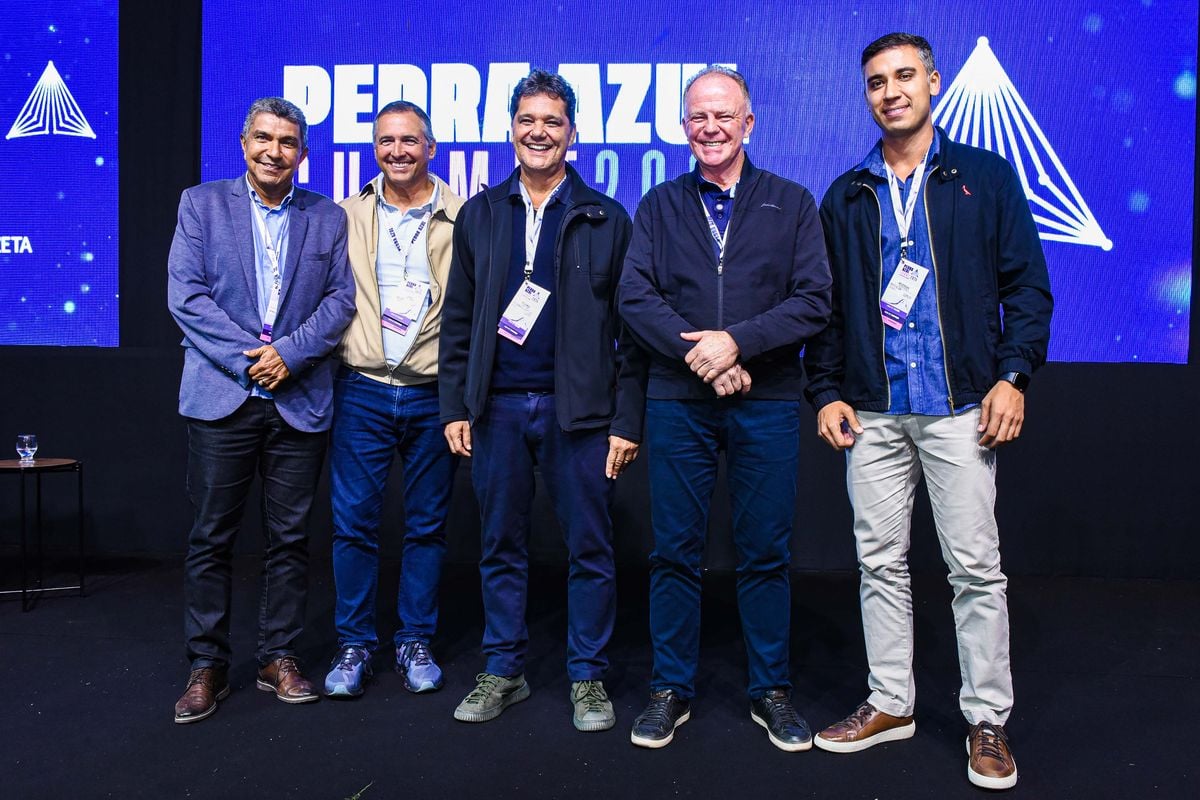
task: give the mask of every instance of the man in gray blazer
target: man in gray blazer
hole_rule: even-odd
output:
[[[191,671],[185,692],[175,706],[175,723],[191,723],[208,717],[228,692],[230,605],[233,545],[254,473],[261,474],[265,559],[259,617],[257,687],[290,704],[316,701],[319,695],[301,673],[294,650],[303,625],[307,575],[307,518],[324,458],[331,413],[333,362],[327,359],[353,315],[355,291],[347,256],[347,224],[344,212],[328,198],[293,186],[294,173],[307,154],[307,123],[299,108],[282,98],[263,98],[251,104],[240,138],[248,170],[244,176],[202,184],[183,191],[169,259],[168,304],[183,333],[184,363],[178,411],[188,422],[189,448],[187,487],[195,512],[185,564],[185,634]]]

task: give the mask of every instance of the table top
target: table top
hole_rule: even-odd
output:
[[[39,472],[62,471],[77,469],[82,464],[78,459],[64,458],[36,458],[31,462],[23,462],[18,459],[10,459],[0,460],[0,471],[11,472],[23,471],[28,472]]]

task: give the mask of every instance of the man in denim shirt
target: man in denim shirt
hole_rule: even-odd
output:
[[[864,161],[834,182],[820,208],[834,280],[834,313],[830,326],[811,342],[805,360],[810,379],[806,392],[818,414],[818,433],[830,446],[847,452],[847,485],[855,517],[854,531],[862,575],[861,599],[871,694],[850,716],[815,736],[817,747],[846,754],[915,733],[911,593],[907,561],[913,493],[925,474],[941,548],[950,571],[962,677],[959,705],[970,726],[968,777],[977,786],[1000,790],[1016,785],[1017,771],[1003,726],[1013,707],[1005,575],[1001,573],[995,507],[995,448],[1019,436],[1029,375],[1045,360],[1052,303],[1043,254],[1021,185],[1011,166],[999,156],[954,142],[932,125],[931,98],[941,90],[928,41],[909,34],[889,34],[868,46],[861,57],[866,97],[883,137]]]

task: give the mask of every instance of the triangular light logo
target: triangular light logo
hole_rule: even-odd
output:
[[[43,135],[61,135],[97,138],[94,132],[52,61],[48,61],[47,65],[8,133],[6,139]]]
[[[993,151],[1009,160],[1017,171],[1042,239],[1112,249],[1113,243],[1107,238],[1038,124],[990,47],[986,37],[980,37],[974,50],[934,111],[933,119],[953,140]],[[1030,170],[1035,174],[1035,180],[1030,182]]]

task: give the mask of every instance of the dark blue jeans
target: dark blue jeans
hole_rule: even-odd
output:
[[[229,639],[233,549],[248,493],[256,471],[262,479],[262,524],[265,542],[256,658],[261,666],[281,656],[294,654],[305,616],[308,559],[306,523],[326,450],[327,434],[298,431],[281,418],[272,400],[250,398],[230,416],[214,421],[188,419],[189,447],[187,489],[196,513],[185,562],[185,638],[191,667],[228,666],[232,657]]]
[[[334,421],[331,445],[331,496],[334,527],[333,565],[337,597],[334,617],[340,646],[357,645],[374,651],[377,645],[376,607],[379,567],[379,535],[385,490],[395,454],[399,454],[403,476],[404,517],[403,550],[397,608],[399,620],[395,644],[410,640],[430,641],[437,627],[439,583],[446,546],[445,529],[456,463],[441,430],[436,383],[408,387],[384,385],[343,366],[334,384]]]
[[[540,469],[569,552],[567,670],[570,681],[601,679],[609,666],[604,652],[615,622],[615,571],[612,546],[611,504],[614,484],[605,477],[605,461],[608,451],[607,428],[564,433],[558,425],[553,394],[494,394],[472,429],[472,479],[481,512],[481,575],[485,625],[482,649],[487,659],[486,672],[510,677],[524,672],[528,640],[526,620],[530,518],[535,486],[534,466]]]
[[[788,574],[799,448],[799,401],[750,400],[739,398],[696,401],[649,400],[647,404],[647,443],[655,549],[651,556],[650,625],[654,656],[652,691],[673,689],[683,698],[694,697],[700,638],[701,563],[720,450],[725,449],[732,516],[732,532],[737,558],[737,594],[749,668],[749,694],[753,699],[774,688],[789,688],[790,587]]]

